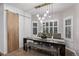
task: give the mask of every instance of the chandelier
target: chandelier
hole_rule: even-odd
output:
[[[42,17],[40,14],[36,14],[37,19],[42,23],[44,19],[45,20],[47,17],[50,18],[52,17],[49,15],[50,11],[50,4],[47,5],[39,8],[38,9],[39,12],[44,11],[46,12],[42,13]],[[43,9],[44,9],[45,10],[43,10]]]

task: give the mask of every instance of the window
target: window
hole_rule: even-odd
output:
[[[53,27],[50,27],[50,32],[52,35],[53,31]]]
[[[45,27],[45,23],[43,23],[43,30],[44,34],[46,31]]]
[[[57,26],[57,21],[55,21],[54,24],[54,26]]]
[[[54,33],[57,33],[57,27],[54,27]]]
[[[47,26],[46,29],[46,33],[49,33],[48,28]]]
[[[46,22],[46,26],[48,26],[48,22]]]
[[[53,22],[50,22],[50,33],[53,34],[54,33],[53,30]]]
[[[47,21],[49,22],[45,21],[47,22],[43,22],[43,32],[52,34],[57,33],[58,33],[58,21],[56,20],[52,21]]]
[[[33,28],[33,34],[36,35],[37,33],[37,28]]]
[[[58,28],[57,27],[57,21],[55,21],[54,24],[54,33],[57,33]]]
[[[69,18],[70,19],[66,19],[65,22],[65,38],[69,38],[70,40],[71,36],[71,26],[72,28],[71,23],[71,19]]]
[[[53,22],[50,22],[50,26],[53,26]]]
[[[46,33],[49,33],[49,24],[50,23],[46,22]]]
[[[36,35],[37,33],[37,23],[33,23],[33,34]]]

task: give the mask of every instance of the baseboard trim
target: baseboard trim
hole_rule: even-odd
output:
[[[71,49],[67,47],[65,48],[71,51],[76,55],[74,56],[77,56],[76,51]]]

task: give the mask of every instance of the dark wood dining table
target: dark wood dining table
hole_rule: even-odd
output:
[[[25,49],[25,42],[26,44],[28,39],[29,40],[35,42],[41,43],[44,44],[49,44],[47,45],[51,44],[50,45],[55,47],[60,49],[59,50],[61,56],[65,56],[65,43],[63,42],[56,42],[52,40],[48,40],[39,38],[24,38],[23,40],[24,44],[23,42],[24,46],[23,48]]]

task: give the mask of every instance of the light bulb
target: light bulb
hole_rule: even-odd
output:
[[[48,15],[45,13],[44,16],[45,17]]]
[[[38,17],[39,20],[42,18]]]
[[[49,12],[47,9],[46,13],[48,14]]]
[[[42,17],[42,21],[43,20],[46,18]]]
[[[51,16],[48,17],[51,18]]]
[[[41,23],[44,21],[40,20]]]
[[[35,15],[38,17],[39,17],[39,14]]]

